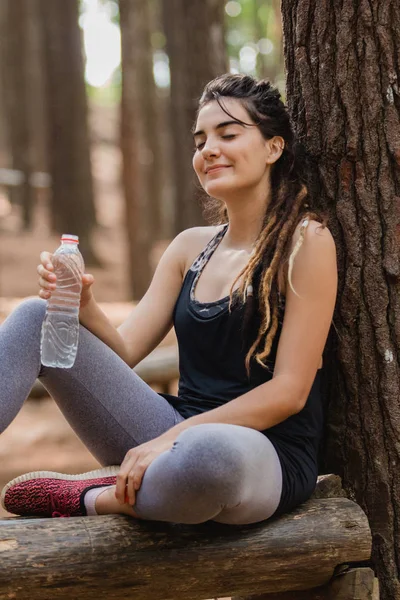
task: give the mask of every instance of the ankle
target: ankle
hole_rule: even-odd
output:
[[[95,510],[98,515],[113,514],[117,513],[116,507],[113,499],[115,500],[114,492],[115,486],[110,486],[106,489],[101,491],[97,497],[95,501]]]
[[[121,505],[118,501],[115,496],[115,486],[110,486],[101,492],[97,497],[95,503],[95,510],[98,515],[117,514],[123,514],[131,516],[138,518],[133,509],[131,505],[125,503]]]

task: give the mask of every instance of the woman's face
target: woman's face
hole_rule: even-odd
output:
[[[231,193],[235,194],[265,185],[269,175],[270,165],[268,161],[270,155],[269,140],[265,140],[257,126],[246,126],[235,122],[222,110],[217,101],[211,101],[200,110],[197,121],[194,135],[195,151],[193,159],[193,166],[202,187],[211,196],[218,199],[225,200]],[[238,100],[231,98],[222,98],[222,103],[230,114],[246,123],[253,123],[247,112]]]

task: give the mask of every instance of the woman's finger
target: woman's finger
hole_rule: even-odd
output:
[[[51,292],[43,289],[40,289],[39,292],[39,296],[44,299],[48,300],[50,298],[51,294]]]
[[[134,494],[132,502],[129,498],[127,490],[126,489],[125,496],[125,503],[130,505],[132,507],[134,506],[136,499],[136,494]]]
[[[50,252],[44,251],[40,254],[40,260],[43,266],[49,270],[53,270],[52,258],[52,254]]]
[[[87,273],[83,275],[83,283],[88,286],[93,284],[94,283],[94,279],[93,275]]]
[[[116,485],[115,496],[118,501],[121,505],[125,503],[125,499],[127,479],[127,474],[126,474],[120,470],[116,478]]]
[[[128,503],[132,506],[134,505],[135,499],[135,472],[131,471],[128,476],[127,484],[126,493],[128,499]]]
[[[134,505],[137,491],[140,489],[144,473],[146,469],[145,467],[136,463],[134,470],[130,471],[127,481],[126,494],[128,499],[128,503],[132,506]]]
[[[37,268],[37,273],[45,279],[52,282],[55,282],[57,278],[55,274],[45,269],[45,268],[41,263]]]
[[[125,499],[126,487],[128,483],[128,476],[134,465],[136,461],[135,449],[132,449],[127,452],[121,465],[119,473],[117,475],[115,496],[121,504],[125,503]]]
[[[135,492],[136,492],[140,489],[145,471],[146,471],[147,465],[146,466],[142,465],[144,466],[139,466],[137,467],[134,479],[134,486]]]
[[[54,282],[50,282],[45,279],[42,277],[40,277],[39,280],[39,286],[44,289],[54,291],[56,288],[56,283]]]

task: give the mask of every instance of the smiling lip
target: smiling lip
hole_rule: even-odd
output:
[[[207,169],[206,174],[207,174],[214,171],[230,167],[227,165],[218,165],[220,166],[211,167]]]

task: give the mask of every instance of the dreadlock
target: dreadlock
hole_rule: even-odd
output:
[[[296,138],[287,108],[281,100],[279,90],[273,87],[268,80],[257,80],[246,74],[224,74],[209,82],[205,87],[198,106],[197,115],[203,106],[215,100],[226,114],[239,123],[258,127],[265,140],[280,135],[285,143],[281,156],[271,167],[271,200],[268,204],[263,219],[262,227],[249,262],[233,282],[230,292],[229,311],[232,307],[234,287],[239,278],[243,278],[238,291],[239,298],[244,306],[244,330],[248,326],[257,307],[261,316],[261,322],[256,338],[247,353],[245,363],[247,373],[250,377],[250,362],[253,357],[263,367],[269,369],[265,361],[270,353],[273,341],[278,328],[278,311],[279,297],[278,282],[279,268],[288,261],[289,265],[288,278],[291,289],[296,293],[292,284],[293,261],[303,242],[307,224],[311,219],[319,221],[324,228],[327,223],[327,216],[321,216],[310,208],[311,199],[308,191],[306,161],[304,148]],[[222,200],[207,197],[204,206],[204,216],[213,225],[223,224],[229,221],[226,205]],[[238,99],[253,122],[245,123],[230,114],[223,104],[223,97]],[[298,242],[290,254],[293,234],[300,221],[303,221]],[[253,290],[257,272],[258,288]]]

